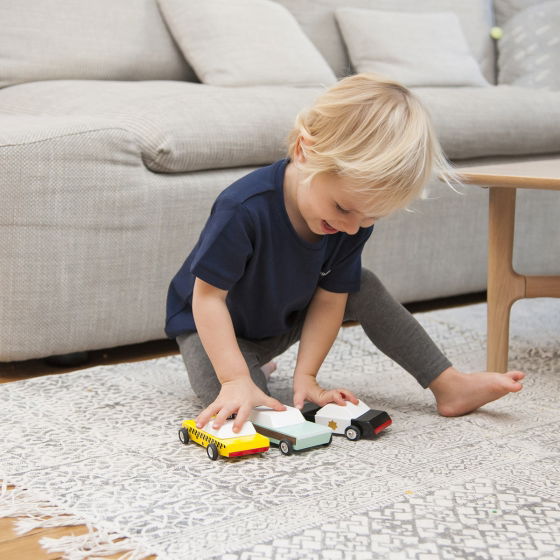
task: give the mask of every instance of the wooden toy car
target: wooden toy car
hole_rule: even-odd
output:
[[[271,443],[277,445],[282,453],[286,455],[291,455],[293,451],[298,451],[316,446],[330,445],[332,438],[332,430],[326,426],[308,422],[297,408],[286,406],[286,411],[276,411],[264,406],[260,406],[253,409],[249,418],[259,433],[269,438]]]
[[[313,403],[305,403],[302,412],[305,418],[310,421],[327,426],[332,429],[335,434],[345,435],[349,440],[356,441],[362,437],[371,439],[378,435],[378,434],[393,423],[387,412],[370,409],[361,399],[357,405],[347,402],[345,406],[338,405],[333,402],[321,407]]]
[[[250,422],[245,422],[238,433],[233,433],[233,420],[227,420],[221,428],[215,429],[211,427],[212,420],[202,428],[197,428],[194,419],[183,420],[182,426],[179,430],[179,439],[184,445],[192,441],[206,448],[208,457],[212,460],[216,460],[220,454],[225,457],[233,457],[266,452],[270,446],[270,442],[268,438],[258,433]]]

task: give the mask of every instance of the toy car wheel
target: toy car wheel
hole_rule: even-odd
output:
[[[219,453],[218,455],[218,450],[215,444],[209,444],[207,448],[207,453],[208,457],[212,460],[217,460]]]
[[[179,439],[182,443],[186,445],[190,442],[190,438],[188,432],[188,430],[184,428],[181,428],[178,433],[179,437]]]
[[[279,443],[279,448],[282,454],[287,455],[291,455],[293,452],[293,447],[291,443],[289,441],[285,440],[281,440]]]
[[[352,441],[356,441],[360,439],[362,434],[359,428],[351,425],[352,426],[348,426],[345,430],[345,434],[346,438]]]

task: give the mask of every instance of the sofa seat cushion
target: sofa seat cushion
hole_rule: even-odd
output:
[[[414,91],[421,99],[430,112],[441,143],[446,154],[451,159],[464,159],[478,157],[510,155],[530,155],[560,152],[560,92],[501,85],[484,88],[415,88]]]
[[[135,134],[144,164],[152,171],[169,173],[267,164],[285,155],[287,136],[299,111],[310,104],[321,93],[321,89],[271,86],[239,88],[225,88],[186,82],[161,81],[139,82],[64,81],[47,81],[11,86],[0,91],[0,113],[16,115],[36,115],[78,118],[91,117]],[[501,85],[484,88],[414,88],[430,112],[444,150],[449,158],[454,159],[507,155],[529,155],[560,152],[560,92]]]
[[[116,127],[126,129],[136,136],[144,163],[151,171],[168,173],[267,164],[284,156],[287,148],[287,137],[300,110],[312,103],[322,90],[318,88],[306,88],[271,86],[239,88],[225,88],[186,82],[164,81],[129,82],[94,81],[46,81],[18,85],[0,90],[0,113],[9,114],[78,117],[88,116],[114,123]]]

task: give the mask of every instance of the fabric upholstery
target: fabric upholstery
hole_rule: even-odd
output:
[[[343,40],[335,19],[335,9],[342,7],[417,13],[451,11],[457,14],[469,46],[485,77],[491,83],[495,83],[495,70],[494,45],[488,33],[492,23],[491,0],[409,0],[346,0],[342,3],[338,0],[275,0],[288,8],[294,15],[303,29],[321,52],[337,76],[341,77],[352,73],[352,69]]]
[[[525,155],[560,152],[560,128],[557,123],[560,122],[560,93],[504,85],[486,88],[418,88],[414,89],[431,114],[440,141],[448,157],[455,159],[462,159],[506,155]]]
[[[499,49],[498,64],[499,71],[498,78],[499,83],[560,91],[560,0],[555,0],[529,7],[517,13],[506,22],[503,27],[503,35],[498,44]]]
[[[152,173],[145,168],[134,134],[96,118],[52,117],[17,117],[0,115],[0,128],[3,132],[0,148],[1,189],[0,222],[3,231],[0,252],[0,360],[7,361],[134,343],[163,337],[166,287],[206,218],[212,199],[231,182],[247,172],[244,168],[185,175],[164,175]],[[18,132],[13,126],[18,118]]]
[[[223,88],[190,83],[168,82],[125,82],[54,81],[18,85],[2,91],[3,113],[78,117],[91,116],[108,121],[133,133],[145,164],[152,171],[169,173],[267,164],[285,155],[287,137],[298,111],[312,103],[322,90],[314,88],[263,87],[241,88]],[[560,151],[560,93],[506,86],[483,88],[414,88],[430,112],[443,147],[449,157],[459,159],[496,155],[521,155]]]
[[[194,75],[177,48],[169,34],[154,0],[96,0],[91,2],[70,0],[20,0],[16,2],[0,1],[0,19],[2,26],[0,37],[0,87],[29,81],[72,78],[77,79],[131,80],[165,79],[172,80],[194,80]]]
[[[322,90],[317,88],[275,87],[223,88],[192,83],[170,82],[112,82],[78,80],[42,82],[19,85],[3,90],[1,106],[5,113],[19,114],[69,116],[93,115],[102,119],[110,119],[114,124],[133,133],[145,164],[152,171],[168,173],[267,164],[285,155],[287,147],[287,137],[300,110],[312,103]]]
[[[535,5],[541,4],[548,0],[493,0],[493,3],[495,15],[495,21],[498,26],[502,26],[517,13],[525,9]]]
[[[335,13],[354,68],[358,72],[374,72],[396,80],[407,86],[483,86],[489,85],[482,75],[477,63],[470,51],[457,16],[454,12],[412,13],[390,12],[349,8],[339,8]]]
[[[201,2],[178,0],[157,0],[174,37],[201,80],[204,84],[228,86],[268,85],[272,84],[306,86],[330,85],[336,81],[334,74],[316,48],[300,28],[292,14],[282,6],[269,0],[205,0]]]

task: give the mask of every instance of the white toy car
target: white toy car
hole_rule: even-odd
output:
[[[370,409],[361,399],[356,406],[347,400],[345,407],[331,402],[323,407],[321,407],[313,403],[305,403],[302,412],[305,418],[310,421],[329,427],[336,434],[345,435],[349,440],[356,441],[362,437],[371,439],[378,435],[378,434],[393,423],[387,412]]]

